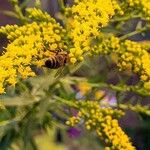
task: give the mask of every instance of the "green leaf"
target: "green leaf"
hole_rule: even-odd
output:
[[[6,10],[2,11],[3,14],[11,17],[18,18],[18,15],[13,11],[7,11]]]
[[[32,104],[37,102],[41,99],[39,97],[35,97],[31,95],[23,95],[21,96],[7,97],[5,97],[1,99],[0,98],[0,103],[1,103],[5,106],[23,106]]]

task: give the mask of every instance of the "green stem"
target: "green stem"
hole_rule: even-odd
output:
[[[69,106],[77,108],[77,105],[71,100],[67,100],[57,96],[53,96],[53,98],[60,102]]]
[[[119,104],[119,108],[123,109],[124,110],[129,110],[129,109],[138,113],[144,113],[149,116],[150,116],[150,107],[148,106],[143,106],[138,104],[134,105],[128,104]]]
[[[23,9],[27,7],[27,4],[31,1],[29,0],[25,0],[20,4],[20,8]]]
[[[120,40],[124,40],[132,36],[143,32],[149,29],[147,28],[149,27],[146,27],[139,29],[135,31],[129,33],[120,37]]]
[[[149,92],[142,88],[137,89],[133,86],[128,86],[116,85],[108,84],[103,82],[95,83],[90,83],[89,81],[90,86],[93,87],[98,88],[102,88],[106,87],[104,88],[109,88],[116,91],[121,92],[129,91],[134,92],[142,96],[150,95]],[[66,78],[61,79],[65,82],[73,83],[78,82],[88,82],[86,78],[70,77]]]
[[[64,12],[65,8],[64,1],[62,0],[58,0],[58,4],[61,12]]]
[[[114,23],[112,22],[117,22],[126,21],[132,19],[141,18],[141,16],[139,15],[128,15],[130,16],[121,17],[123,16],[119,17],[115,17],[109,21],[111,22]]]
[[[27,20],[27,18],[23,15],[22,10],[19,4],[18,0],[15,1],[15,2],[12,0],[9,1],[12,3],[16,16],[16,18],[20,20],[22,24],[25,24]]]
[[[26,19],[23,14],[19,6],[17,5],[14,6],[15,11],[18,16],[18,18],[21,22],[21,23],[25,24],[26,23]]]
[[[143,96],[147,96],[150,95],[149,92],[141,88],[139,89],[135,89],[134,86],[127,86],[115,85],[104,83],[91,83],[89,84],[93,87],[101,88],[104,87],[102,88],[106,87],[104,88],[109,88],[116,91],[122,92],[129,91],[134,92],[138,94]]]

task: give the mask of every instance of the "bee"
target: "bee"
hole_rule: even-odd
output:
[[[53,57],[52,55],[49,59],[45,61],[45,67],[52,69],[57,69],[61,67],[67,65],[65,64],[69,61],[69,57],[67,52],[66,51],[62,51],[61,49],[59,50],[51,50],[52,54],[53,52]]]

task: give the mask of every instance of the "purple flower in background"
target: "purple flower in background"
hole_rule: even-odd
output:
[[[117,105],[117,100],[115,94],[110,92],[107,92],[105,97],[101,100],[101,104],[102,106],[105,105],[103,106],[109,105],[107,106],[113,107]]]
[[[115,96],[112,96],[108,98],[108,102],[110,106],[116,106],[117,105],[117,101]]]
[[[68,136],[72,138],[76,138],[80,136],[81,135],[81,131],[79,129],[75,128],[71,127],[73,128],[70,128],[67,130]]]

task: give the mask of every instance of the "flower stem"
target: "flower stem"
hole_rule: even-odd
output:
[[[147,28],[149,27],[145,27],[140,29],[139,29],[124,35],[120,37],[120,40],[124,40],[130,37],[143,32],[149,29]]]

